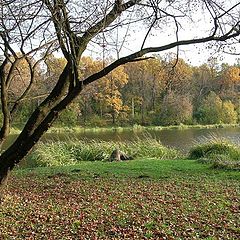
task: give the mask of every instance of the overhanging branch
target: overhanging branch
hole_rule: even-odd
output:
[[[111,64],[104,68],[100,71],[90,76],[84,80],[82,82],[83,85],[87,85],[97,80],[98,79],[103,77],[119,66],[125,64],[129,62],[133,62],[135,60],[139,59],[146,54],[151,53],[161,52],[167,50],[177,47],[185,45],[204,43],[214,41],[225,41],[232,38],[236,37],[240,35],[240,30],[233,32],[233,30],[226,34],[218,37],[214,35],[215,31],[213,35],[203,38],[194,39],[178,41],[162,46],[158,47],[152,47],[141,49],[141,50],[134,53],[125,57],[123,57],[115,61]]]

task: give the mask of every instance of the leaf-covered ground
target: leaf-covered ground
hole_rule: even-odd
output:
[[[12,176],[7,187],[4,201],[0,207],[0,239],[120,239],[240,239],[240,190],[239,181],[235,179],[216,179],[205,177],[184,176],[183,172],[178,176],[163,179],[154,179],[143,174],[136,177],[115,177],[111,175],[107,177],[100,174],[92,174],[76,177],[79,173],[71,170],[72,175],[64,173],[52,174],[41,177],[34,173]]]

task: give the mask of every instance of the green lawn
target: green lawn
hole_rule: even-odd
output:
[[[52,168],[20,169],[14,172],[6,189],[5,199],[0,209],[0,239],[146,239],[239,239],[240,233],[239,215],[240,199],[240,171],[227,171],[212,169],[211,165],[201,164],[192,160],[174,160],[168,161],[149,159],[143,159],[126,162],[83,162],[78,165]]]
[[[137,178],[145,176],[147,178],[156,179],[167,179],[184,178],[188,179],[191,178],[205,178],[213,180],[220,180],[231,179],[240,180],[240,171],[218,170],[214,169],[208,164],[201,164],[194,160],[167,160],[145,159],[137,159],[139,160],[116,162],[103,162],[99,161],[91,162],[86,162],[84,161],[79,164],[70,166],[66,166],[41,168],[41,167],[30,169],[24,169],[16,171],[15,174],[17,176],[25,175],[30,173],[36,175],[40,177],[44,177],[52,175],[59,173],[63,173],[71,177],[78,178],[91,177],[95,175],[98,175],[102,177],[133,178]]]

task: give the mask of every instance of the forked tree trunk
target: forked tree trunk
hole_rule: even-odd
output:
[[[3,189],[6,184],[10,171],[31,151],[34,146],[39,140],[44,133],[49,129],[52,124],[56,119],[60,111],[61,112],[68,105],[67,102],[65,102],[58,105],[58,111],[51,110],[50,112],[40,125],[37,128],[32,135],[30,135],[25,139],[22,138],[23,135],[28,135],[28,130],[29,129],[25,128],[13,144],[4,152],[2,154],[0,157],[0,202],[3,195]]]
[[[53,123],[57,118],[60,112],[62,111],[78,96],[82,89],[81,83],[77,83],[75,87],[69,91],[67,95],[65,96],[67,90],[69,86],[69,82],[73,80],[70,67],[66,66],[63,72],[60,77],[60,80],[52,92],[49,96],[33,113],[26,124],[24,128],[18,137],[15,141],[6,151],[1,154],[0,159],[0,197],[10,171],[31,151],[33,147],[39,140],[44,133],[50,128]]]

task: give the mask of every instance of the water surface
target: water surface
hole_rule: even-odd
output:
[[[145,139],[151,137],[155,138],[161,141],[163,145],[175,148],[184,152],[186,152],[195,144],[205,142],[213,138],[226,138],[240,146],[240,128],[238,127],[233,128],[227,127],[229,128],[207,129],[187,129],[181,130],[177,129],[165,130],[152,130],[142,131],[124,130],[120,131],[116,130],[98,131],[87,131],[79,133],[47,133],[43,136],[42,141],[66,141],[78,139],[82,140],[85,139],[89,139],[109,141],[127,141],[125,140],[133,141],[138,138]],[[5,145],[5,148],[15,139],[17,135],[11,135]]]

